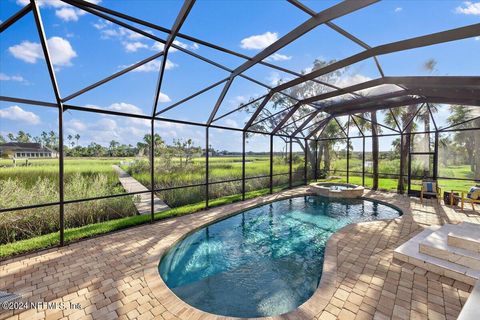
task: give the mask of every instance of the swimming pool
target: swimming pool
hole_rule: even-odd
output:
[[[333,199],[317,196],[303,196],[279,201],[248,210],[202,228],[191,234],[171,248],[161,260],[159,267],[160,275],[171,290],[184,301],[194,307],[213,314],[238,317],[255,317],[279,315],[295,309],[309,298],[317,288],[322,274],[324,250],[328,239],[335,231],[351,223],[399,217],[401,213],[393,208],[373,201],[361,199]]]

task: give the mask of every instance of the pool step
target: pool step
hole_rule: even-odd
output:
[[[480,307],[479,309],[480,301],[480,281],[478,281],[474,287],[467,300],[460,313],[458,317],[458,320],[470,320],[479,319],[480,317]]]
[[[472,285],[480,278],[480,269],[466,263],[460,258],[476,260],[475,252],[466,253],[464,249],[450,246],[447,243],[448,233],[454,230],[461,233],[461,225],[446,225],[442,226],[432,226],[427,228],[394,250],[394,257],[401,260],[435,273]],[[478,229],[480,233],[480,224],[474,227]]]
[[[473,223],[463,222],[458,225],[462,228],[457,228],[451,231],[448,235],[448,240],[447,242],[449,246],[460,248],[474,252],[480,253],[480,232],[479,225]]]
[[[480,253],[478,252],[462,248],[464,247],[453,246],[448,243],[450,233],[454,232],[458,233],[465,232],[465,228],[459,225],[455,225],[447,224],[429,235],[419,243],[419,252],[463,266],[475,269],[480,270]],[[461,240],[457,243],[465,247],[463,240],[456,238]]]

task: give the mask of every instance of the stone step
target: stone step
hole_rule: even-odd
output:
[[[448,234],[454,231],[458,232],[464,229],[459,225],[446,224],[423,239],[419,244],[419,252],[463,266],[475,269],[480,270],[480,253],[448,245]]]
[[[480,281],[478,281],[474,287],[468,298],[459,315],[457,319],[460,320],[470,320],[479,319],[480,317]]]
[[[463,222],[458,225],[458,227],[450,232],[449,231],[447,244],[451,246],[475,252],[480,253],[480,224],[471,223]]]
[[[411,264],[441,275],[472,285],[474,285],[480,277],[480,270],[468,267],[423,253],[419,251],[420,244],[429,236],[434,232],[438,231],[442,226],[432,226],[427,228],[400,246],[394,250],[394,258]]]

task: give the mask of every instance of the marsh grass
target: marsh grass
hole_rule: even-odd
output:
[[[125,160],[133,165],[122,167],[148,188],[150,184],[149,162],[145,159],[121,158],[65,158],[65,200],[72,200],[125,193],[112,166]],[[12,160],[0,160],[0,208],[8,208],[55,202],[59,201],[58,186],[58,159],[39,159],[30,161],[29,165],[12,167]],[[4,213],[0,214],[0,244],[15,243],[22,239],[35,238],[46,235],[43,241],[53,243],[51,234],[58,231],[59,223],[59,206],[47,206],[45,207]],[[137,216],[134,201],[135,197],[125,196],[65,205],[65,222],[66,230],[86,228],[91,225],[117,220],[120,227],[125,217]],[[159,159],[155,160],[155,188],[160,189],[205,183],[205,158],[195,158],[187,165],[181,166],[178,159],[173,158],[168,164]],[[205,201],[206,191],[204,186],[158,192],[157,195],[176,211],[168,211],[165,215],[176,214],[182,210],[190,211],[192,202],[197,210],[199,204]],[[223,156],[209,158],[209,182],[236,179],[242,179],[242,157]],[[242,190],[242,183],[238,182],[210,184],[209,191],[210,204],[230,198],[237,199]],[[270,171],[269,156],[248,156],[245,166],[247,178],[268,175]],[[398,173],[398,160],[380,160],[380,189],[396,190],[398,179],[382,175],[382,173]],[[283,173],[273,178],[273,187],[284,188],[289,182],[289,165],[282,156],[274,156],[273,174]],[[470,170],[468,166],[439,166],[440,175],[462,178],[470,178]],[[304,164],[301,156],[295,154],[293,166],[292,186],[301,185],[304,181]],[[255,194],[256,190],[268,190],[270,178],[255,178],[244,181],[247,194]],[[442,179],[439,183],[443,190],[459,189],[468,190],[473,183],[468,181]],[[341,177],[337,181],[345,181],[346,159],[338,159],[332,163],[333,174]],[[350,171],[361,171],[361,161],[350,159]],[[361,174],[350,174],[350,183],[362,184]],[[368,166],[365,181],[367,187],[373,185]],[[41,243],[33,247],[45,247],[45,243]],[[141,221],[145,218],[136,218],[130,221]],[[311,167],[307,175],[312,178]],[[117,226],[113,221],[112,226]]]
[[[113,220],[101,222],[75,228],[70,228],[65,230],[65,243],[68,244],[83,239],[88,238],[142,224],[150,222],[150,215],[135,215]],[[11,256],[42,249],[48,248],[59,244],[59,236],[58,231],[34,237],[28,239],[22,240],[0,245],[0,259],[4,259]],[[161,212],[155,213],[154,220],[160,220],[176,216],[181,216],[200,211],[205,209],[205,202],[198,202],[200,203],[191,204]],[[241,194],[235,194],[210,201],[209,206],[212,207],[233,203],[242,200]],[[248,199],[268,194],[269,189],[262,189],[253,191],[246,193],[245,198]],[[274,192],[280,191],[286,186],[274,188]]]

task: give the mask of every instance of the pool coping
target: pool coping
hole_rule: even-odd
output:
[[[230,320],[247,318],[231,317],[213,314],[198,309],[190,305],[175,295],[165,283],[159,273],[158,266],[166,251],[193,232],[205,226],[230,217],[242,211],[278,201],[301,196],[316,195],[309,187],[302,187],[285,191],[219,207],[196,214],[188,215],[189,222],[185,229],[160,241],[148,251],[149,260],[144,269],[145,280],[152,293],[168,311],[181,319],[202,319],[206,320],[215,319]],[[323,311],[333,296],[337,288],[337,245],[343,234],[359,225],[373,223],[379,221],[370,221],[349,224],[332,234],[326,244],[322,274],[319,284],[313,295],[296,309],[281,315],[255,318],[253,319],[313,319]],[[388,221],[402,219],[410,212],[409,208],[397,206],[364,194],[361,199],[378,201],[398,210],[403,214],[399,217]],[[196,222],[193,218],[200,215],[212,215],[206,221]]]

